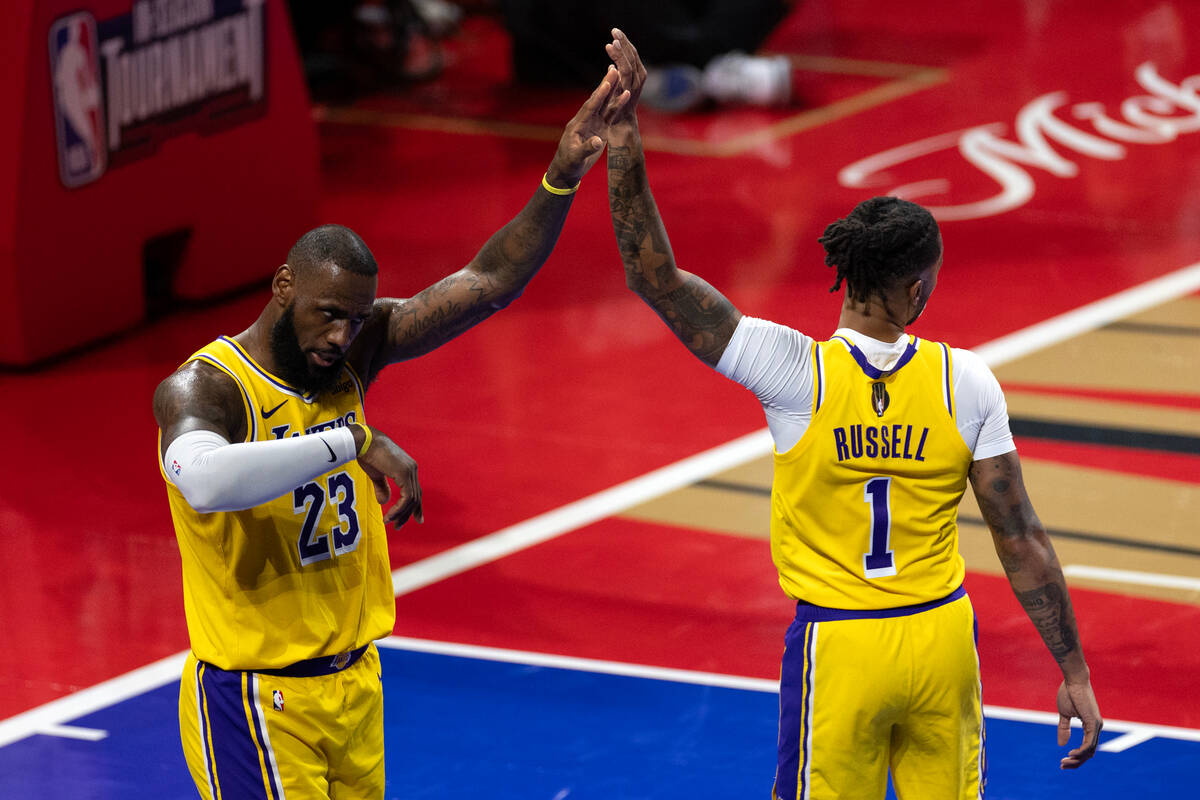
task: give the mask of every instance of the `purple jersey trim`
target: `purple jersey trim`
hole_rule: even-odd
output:
[[[945,597],[925,603],[884,609],[836,609],[817,606],[801,601],[797,601],[796,621],[803,623],[861,619],[876,619],[906,616],[930,610],[966,596],[965,588],[961,586]]]
[[[846,345],[850,353],[861,369],[869,378],[877,380],[891,375],[898,371],[914,357],[920,340],[915,337],[911,340],[895,365],[889,370],[880,370],[870,364],[865,355],[859,348],[843,336],[838,335],[833,337]]]

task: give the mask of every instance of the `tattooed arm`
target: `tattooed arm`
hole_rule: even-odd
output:
[[[1060,716],[1058,738],[1059,746],[1067,745],[1071,717],[1077,717],[1083,722],[1084,734],[1082,746],[1069,752],[1060,765],[1065,769],[1077,768],[1094,754],[1103,724],[1092,687],[1068,590],[1052,544],[1034,510],[1025,489],[1018,454],[1014,451],[973,462],[969,475],[982,513],[992,533],[995,548],[1014,593],[1063,672],[1064,680],[1058,691],[1057,703]]]
[[[573,194],[559,194],[540,186],[524,208],[485,243],[470,263],[412,297],[404,299],[384,298],[377,300],[350,356],[369,383],[386,364],[412,358],[433,350],[505,307],[518,297],[552,252],[572,203]],[[609,122],[628,100],[628,94],[618,90],[615,69],[610,71],[565,128],[545,178],[550,185],[561,191],[576,186],[603,153]]]
[[[646,74],[636,50],[621,31],[613,29],[614,41],[606,48],[618,70],[621,88],[630,92],[631,98],[611,127],[607,160],[610,210],[628,287],[638,294],[656,312],[693,354],[713,367],[718,363],[742,315],[723,295],[699,277],[678,268],[660,215],[647,181],[644,155],[634,107]]]

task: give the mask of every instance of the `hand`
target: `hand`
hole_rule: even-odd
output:
[[[567,125],[560,139],[557,151],[548,171],[548,179],[552,185],[564,188],[576,185],[599,158],[604,149],[610,124],[620,113],[629,99],[628,93],[617,90],[617,70],[610,67],[600,84]]]
[[[619,76],[618,89],[629,93],[629,99],[622,107],[613,121],[635,120],[636,105],[646,80],[647,72],[636,49],[623,32],[614,27],[611,32],[614,38],[612,43],[606,45],[606,51],[616,68]]]
[[[419,523],[423,523],[423,514],[421,490],[417,477],[417,463],[388,437],[372,427],[373,439],[366,452],[359,456],[358,463],[374,484],[376,496],[381,505],[387,503],[391,496],[391,490],[388,482],[389,478],[397,484],[401,493],[400,501],[387,511],[383,518],[385,526],[393,523],[398,530],[411,516]]]
[[[1079,683],[1069,683],[1065,681],[1060,686],[1057,693],[1057,707],[1060,716],[1057,741],[1060,747],[1067,745],[1070,737],[1070,721],[1072,717],[1079,718],[1083,724],[1083,739],[1080,747],[1070,751],[1060,762],[1061,769],[1076,769],[1094,755],[1097,747],[1099,734],[1103,727],[1103,723],[1095,696],[1089,680]]]

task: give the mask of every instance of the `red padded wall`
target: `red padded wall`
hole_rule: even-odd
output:
[[[314,224],[318,188],[316,135],[285,4],[280,0],[203,0],[183,6],[201,10],[191,19],[153,17],[155,2],[139,4],[140,16],[133,15],[134,0],[16,0],[16,24],[3,30],[17,78],[0,85],[0,105],[15,112],[0,137],[0,291],[0,363],[27,364],[128,327],[145,317],[143,249],[147,240],[179,230],[191,232],[170,286],[174,295],[188,300],[210,297],[270,275],[296,237]],[[77,13],[90,14],[95,23],[97,76],[106,89],[100,104],[105,114],[126,106],[112,100],[113,59],[159,45],[162,61],[130,59],[146,68],[130,72],[160,87],[176,80],[175,102],[159,104],[157,114],[134,102],[134,123],[111,138],[106,124],[107,164],[98,176],[88,175],[73,188],[60,173],[59,114],[52,74],[56,30],[85,30],[87,23],[66,24]],[[227,72],[233,41],[263,42],[260,62],[253,46],[236,51],[253,55],[237,63],[261,64],[261,92],[252,93],[251,83],[224,85],[198,77],[214,71],[167,69],[167,56],[201,51],[163,42],[184,39],[189,48],[200,40],[202,28]],[[118,57],[101,51],[119,33],[125,37]],[[166,89],[138,97],[167,97]]]

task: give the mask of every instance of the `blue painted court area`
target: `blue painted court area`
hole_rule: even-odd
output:
[[[487,797],[492,800],[584,800],[769,797],[773,772],[777,697],[773,693],[381,647],[386,695],[389,798]],[[0,798],[129,798],[131,794],[159,799],[196,797],[180,751],[176,718],[177,687],[173,682],[63,724],[108,732],[99,742],[37,734],[0,749]],[[1119,798],[1191,797],[1200,743],[1156,737],[1118,753],[1102,752],[1080,772],[1061,773],[1051,725],[991,719],[988,723],[989,761],[988,797],[997,800],[1062,797]],[[1105,732],[1105,741],[1121,734]]]

